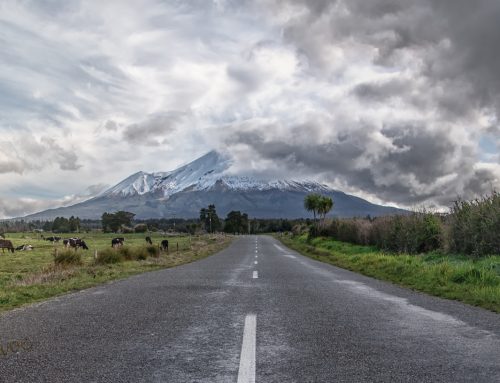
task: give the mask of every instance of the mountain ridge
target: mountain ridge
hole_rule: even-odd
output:
[[[222,216],[233,210],[241,210],[256,218],[299,218],[311,216],[303,207],[303,197],[309,193],[314,192],[330,196],[335,200],[333,215],[345,217],[370,215],[374,216],[403,213],[401,209],[373,204],[363,199],[332,189],[326,185],[314,181],[304,180],[263,180],[248,176],[230,174],[229,170],[233,164],[232,159],[215,151],[211,151],[196,159],[171,171],[151,173],[140,171],[133,174],[89,200],[70,206],[50,209],[23,217],[29,220],[39,219],[48,220],[60,216],[78,216],[83,219],[99,219],[104,212],[126,210],[135,213],[137,218],[196,218],[201,208],[213,203]]]

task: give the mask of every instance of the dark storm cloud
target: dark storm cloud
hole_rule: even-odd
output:
[[[381,132],[391,145],[376,146],[374,136],[378,132],[376,127],[365,125],[361,129],[351,129],[334,137],[327,142],[308,142],[300,138],[287,140],[266,138],[266,131],[272,130],[272,127],[245,131],[235,134],[228,139],[227,144],[244,144],[257,154],[256,158],[270,160],[279,165],[281,174],[288,173],[316,175],[320,174],[321,179],[333,182],[342,181],[357,189],[366,191],[382,199],[409,206],[426,201],[446,206],[459,195],[465,198],[472,198],[480,193],[489,192],[498,181],[493,169],[475,169],[475,152],[466,146],[458,146],[445,130],[433,130],[417,125],[392,126],[384,128]],[[447,177],[451,179],[443,183],[438,180]],[[325,127],[316,127],[320,130]]]
[[[388,99],[394,97],[400,98],[405,96],[411,89],[412,84],[408,81],[403,81],[399,79],[384,82],[364,83],[358,85],[353,88],[353,93],[358,97],[364,101],[383,102]]]
[[[244,144],[264,158],[283,164],[291,172],[302,170],[306,174],[320,174],[324,179],[337,180],[388,201],[411,204],[423,202],[445,204],[458,195],[469,198],[500,186],[498,164],[479,164],[478,136],[487,133],[499,136],[500,88],[500,51],[497,47],[500,40],[500,2],[487,0],[477,2],[427,0],[416,2],[408,0],[288,1],[268,1],[277,13],[287,5],[298,6],[299,11],[285,20],[282,32],[287,42],[294,45],[299,53],[306,56],[310,65],[309,70],[317,78],[341,79],[347,77],[351,63],[347,59],[340,69],[336,61],[353,56],[352,64],[369,60],[379,79],[354,83],[349,92],[359,104],[355,107],[347,98],[341,101],[356,112],[350,115],[333,98],[331,110],[331,122],[317,125],[318,139],[294,140],[293,134],[276,137],[272,129],[254,129],[232,135],[228,142]]]
[[[500,65],[500,50],[497,45],[500,40],[500,2],[496,0],[469,1],[465,0],[423,0],[418,2],[407,0],[395,0],[305,1],[295,0],[287,3],[300,4],[309,10],[305,17],[291,19],[285,26],[285,37],[297,44],[308,55],[312,62],[325,63],[324,46],[350,41],[365,44],[378,52],[374,57],[374,64],[391,67],[397,65],[398,55],[406,53],[414,56],[415,60],[422,60],[422,65],[420,75],[444,89],[443,100],[434,95],[444,108],[449,106],[455,112],[466,111],[479,105],[483,107],[494,107],[498,113],[500,105],[500,77],[497,72]],[[321,34],[313,27],[315,23],[320,24]],[[277,1],[278,6],[283,5],[284,1]],[[329,69],[326,64],[324,70]]]

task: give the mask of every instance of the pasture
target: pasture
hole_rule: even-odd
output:
[[[13,242],[14,247],[29,244],[35,248],[31,251],[17,251],[13,253],[0,250],[0,311],[9,309],[64,293],[94,286],[108,281],[122,278],[142,272],[179,265],[200,259],[220,250],[231,242],[231,237],[220,235],[186,236],[165,236],[155,233],[112,234],[93,232],[77,234],[88,244],[89,250],[75,250],[82,255],[82,263],[78,265],[54,265],[54,255],[65,251],[62,241],[55,243],[43,240],[38,233],[7,233],[5,237]],[[110,251],[112,238],[125,237],[124,248],[138,250],[146,246],[145,236],[150,236],[155,247],[165,239],[169,241],[169,252],[161,251],[158,257],[149,257],[139,260],[126,260],[111,264],[97,264],[94,259],[95,251]],[[64,238],[78,236],[75,234],[56,234]],[[53,234],[46,233],[47,238]]]

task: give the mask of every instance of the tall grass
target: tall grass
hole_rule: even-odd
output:
[[[124,261],[139,260],[145,260],[149,257],[154,257],[156,258],[160,256],[160,252],[159,248],[153,245],[148,245],[146,246],[136,247],[134,248],[126,246],[115,248],[107,248],[99,251],[95,260],[95,264],[108,264],[119,263]]]
[[[67,249],[67,250],[56,251],[54,254],[54,264],[56,265],[63,266],[67,266],[71,265],[75,266],[83,264],[82,263],[82,259],[81,252],[76,251],[71,249]]]
[[[449,222],[449,243],[451,251],[478,256],[486,254],[500,254],[500,194],[495,191],[492,195],[471,201],[456,201],[452,207]]]
[[[432,213],[424,210],[406,215],[387,216],[374,219],[334,219],[318,227],[314,227],[309,230],[309,237],[313,238],[322,236],[353,244],[374,246],[381,250],[397,253],[416,254],[438,251],[446,253],[459,253],[478,257],[487,255],[500,254],[500,194],[495,192],[488,196],[471,201],[456,201],[447,215]]]

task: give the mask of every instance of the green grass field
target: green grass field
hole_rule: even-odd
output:
[[[78,250],[82,255],[82,265],[70,266],[54,266],[54,253],[56,248],[60,254],[64,249],[62,242],[54,245],[47,241],[41,239],[37,233],[24,233],[6,234],[6,238],[12,241],[15,247],[25,244],[29,244],[35,246],[33,251],[0,252],[0,311],[11,309],[29,303],[40,301],[61,294],[94,286],[109,281],[126,277],[137,273],[175,266],[197,260],[217,252],[229,244],[231,240],[230,236],[214,235],[171,237],[165,237],[158,234],[106,234],[95,232],[78,234],[87,243],[89,250]],[[150,235],[155,246],[163,239],[168,239],[170,244],[169,254],[163,251],[159,257],[149,257],[143,260],[130,260],[112,264],[97,265],[94,261],[94,252],[111,248],[111,239],[118,236],[125,238],[125,246],[137,249],[146,245],[145,239],[146,235]],[[66,238],[75,235],[57,235]]]
[[[500,256],[492,256],[475,259],[460,255],[453,256],[436,253],[430,253],[419,255],[409,255],[385,254],[372,247],[354,245],[337,241],[327,238],[315,238],[310,243],[305,235],[298,237],[276,237],[286,245],[314,259],[331,264],[372,277],[392,282],[415,290],[450,299],[458,300],[494,311],[500,312]]]

